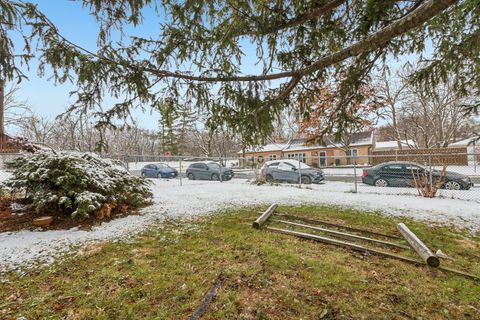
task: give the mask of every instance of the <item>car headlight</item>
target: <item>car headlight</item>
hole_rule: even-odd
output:
[[[470,178],[469,177],[465,177],[461,179],[463,181],[468,183],[469,181],[470,183]]]

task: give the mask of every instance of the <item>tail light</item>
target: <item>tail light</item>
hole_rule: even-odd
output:
[[[367,175],[367,173],[364,169],[363,173],[363,177],[366,177]]]

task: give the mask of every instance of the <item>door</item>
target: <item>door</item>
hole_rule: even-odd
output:
[[[280,180],[280,173],[278,167],[280,163],[279,162],[275,162],[270,164],[269,164],[267,168],[266,169],[266,174],[268,174],[272,176],[273,180]]]
[[[195,179],[205,179],[206,174],[205,174],[207,166],[205,164],[201,163],[194,163],[196,164],[192,164],[190,168],[191,173],[194,175]]]
[[[322,167],[326,167],[326,152],[319,152],[319,166]]]
[[[402,164],[391,164],[383,167],[380,173],[380,177],[388,182],[389,186],[396,187],[401,187],[405,186],[405,181],[406,177],[405,174],[406,170],[404,165]]]
[[[194,175],[197,177],[198,175],[198,179],[208,179],[210,178],[208,173],[209,173],[207,165],[203,163],[198,163],[200,164],[197,164],[196,172],[198,172]]]
[[[415,180],[419,183],[420,183],[425,175],[425,169],[417,165],[413,164],[406,164],[405,167],[405,174],[404,172],[405,180],[405,186],[412,187],[416,187]]]
[[[281,162],[278,167],[279,176],[279,180],[291,182],[295,183],[297,182],[299,178],[299,174],[298,172],[292,164],[285,162]]]
[[[148,177],[155,177],[155,171],[156,167],[153,165],[147,165],[145,168],[145,175]]]

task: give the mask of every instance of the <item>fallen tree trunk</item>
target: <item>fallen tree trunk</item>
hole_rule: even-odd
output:
[[[400,223],[396,226],[402,235],[408,242],[412,248],[413,248],[426,264],[433,267],[437,267],[440,265],[440,261],[426,245],[403,223]]]
[[[253,227],[257,229],[259,229],[268,219],[275,211],[278,206],[278,204],[274,203],[259,217],[253,222]]]

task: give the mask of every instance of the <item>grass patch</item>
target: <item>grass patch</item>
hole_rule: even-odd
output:
[[[251,223],[258,215],[258,208],[237,210],[192,222],[169,222],[160,229],[152,230],[127,243],[103,243],[88,247],[79,254],[44,269],[21,276],[9,273],[0,286],[0,319],[23,316],[28,319],[152,319],[184,319],[193,313],[212,284],[219,270],[224,269],[224,280],[216,298],[209,307],[205,319],[274,319],[397,318],[467,318],[478,319],[480,315],[480,286],[471,280],[423,267],[418,267],[399,261],[356,253],[344,249],[251,228]],[[447,228],[434,228],[419,222],[401,219],[434,249],[439,248],[456,259],[451,265],[480,275],[479,256],[480,238]],[[318,206],[280,207],[281,212],[294,212],[300,215],[390,233],[395,233],[395,225],[399,220],[365,212]]]

